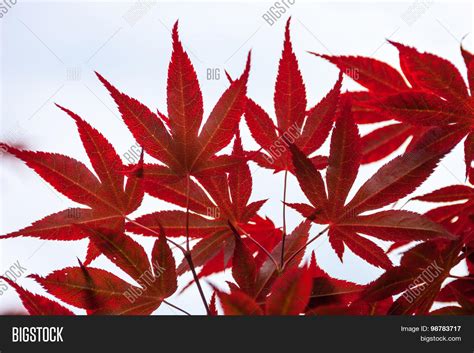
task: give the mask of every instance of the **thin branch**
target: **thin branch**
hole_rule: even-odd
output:
[[[288,170],[285,170],[284,177],[283,198],[283,233],[281,255],[281,267],[283,268],[284,264],[285,244],[287,232],[286,223],[286,204],[287,184]]]
[[[196,272],[191,253],[190,248],[189,222],[190,214],[189,204],[190,196],[189,198],[190,188],[190,177],[189,172],[186,177],[186,251],[184,254],[186,261],[187,261],[193,276],[193,278],[198,288],[198,290],[207,313],[209,316],[211,313],[206,299],[198,276]]]
[[[327,231],[328,231],[329,227],[328,225],[326,228],[325,228],[316,235],[311,239],[304,245],[302,246],[291,255],[285,262],[283,268],[284,269],[300,252],[305,250],[310,244],[316,240]]]
[[[196,283],[200,295],[208,316],[212,315],[210,310],[206,299],[202,288],[200,282],[199,278],[196,272],[194,264],[192,258],[191,252],[185,252],[185,257],[187,261],[193,276],[194,280]]]
[[[191,316],[191,314],[185,310],[165,300],[163,300],[163,303],[183,313],[189,316]]]
[[[186,181],[186,249],[189,253],[190,249],[189,234],[189,219],[190,215],[189,204],[190,181],[190,176],[191,175],[187,174]]]
[[[199,278],[195,270],[195,267],[192,258],[191,252],[182,247],[181,245],[171,240],[165,236],[166,240],[178,248],[183,254],[192,272],[194,281],[195,281],[199,291],[201,298],[206,309],[207,314],[210,315],[210,312],[207,301],[206,301],[203,290],[201,286]],[[158,232],[143,225],[127,217],[125,217],[128,221],[159,236],[164,236]]]
[[[256,240],[249,234],[247,233],[239,227],[237,225],[237,229],[229,220],[228,223],[229,227],[235,235],[240,236],[239,231],[244,235],[262,250],[269,258],[275,265],[276,268],[279,272],[280,268],[280,267],[278,263],[271,253]]]
[[[159,237],[163,235],[152,229],[133,220],[128,217],[125,217],[125,219],[129,222],[134,224],[152,233],[157,235]],[[183,254],[186,253],[186,249],[179,244],[175,242],[167,237],[165,237],[167,241],[179,249]]]

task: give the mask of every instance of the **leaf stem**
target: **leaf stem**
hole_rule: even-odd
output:
[[[124,218],[129,222],[134,224],[152,233],[157,235],[158,237],[162,235],[159,232],[152,229],[127,217]],[[187,251],[186,250],[184,247],[177,243],[167,237],[165,237],[167,241],[179,249],[183,254]]]
[[[308,246],[322,235],[329,229],[329,226],[328,226],[325,228],[316,235],[292,254],[285,262],[283,267],[281,268],[285,269],[288,264],[302,251],[304,251],[307,247]]]
[[[206,310],[208,316],[212,315],[211,314],[208,304],[206,299],[198,276],[196,272],[194,264],[192,258],[191,252],[186,252],[184,256],[187,261],[193,276],[194,280],[195,281],[198,288],[199,293]]]
[[[171,240],[165,236],[165,239],[173,245],[177,247],[183,254],[191,270],[193,277],[194,281],[195,281],[199,291],[201,298],[206,309],[207,314],[210,315],[210,312],[207,301],[206,301],[203,290],[201,286],[199,278],[195,270],[195,267],[192,258],[191,252],[183,247],[179,244]],[[162,237],[162,234],[139,223],[127,217],[125,217],[126,220],[155,234]]]
[[[187,174],[186,179],[186,249],[189,253],[190,249],[189,238],[189,219],[190,215],[189,204],[190,181],[190,176],[191,175]]]
[[[189,205],[190,181],[190,175],[189,172],[186,176],[186,250],[184,254],[186,261],[187,261],[193,276],[193,278],[198,288],[198,290],[207,313],[209,316],[211,313],[200,282],[199,278],[196,272],[194,264],[192,259],[192,255],[190,249],[189,223],[190,213]]]
[[[286,239],[287,232],[286,223],[286,204],[287,184],[288,170],[285,170],[284,175],[283,197],[283,230],[282,239],[281,260],[281,268],[285,267],[284,266],[285,243]]]
[[[167,301],[163,299],[163,303],[183,313],[186,315],[191,316],[191,314],[185,310]]]

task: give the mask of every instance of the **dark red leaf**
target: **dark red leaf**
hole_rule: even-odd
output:
[[[269,315],[297,315],[304,311],[308,303],[311,291],[311,275],[307,268],[298,268],[294,267],[289,269],[278,277],[272,287],[271,292],[266,301],[266,313]]]
[[[58,303],[47,298],[30,292],[21,287],[13,281],[6,277],[0,276],[1,280],[2,279],[15,289],[19,296],[24,306],[30,315],[74,315],[74,313],[68,309],[64,307]]]
[[[219,298],[225,315],[235,316],[237,315],[252,316],[263,315],[263,311],[255,301],[255,300],[243,292],[238,290],[234,290],[229,294],[218,291],[217,294]]]
[[[152,264],[154,275],[154,287],[163,298],[171,296],[177,289],[177,277],[175,261],[173,254],[164,235],[157,240],[156,239],[152,252]]]

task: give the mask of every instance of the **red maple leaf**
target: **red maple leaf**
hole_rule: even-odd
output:
[[[233,288],[229,294],[217,291],[222,305],[225,315],[244,315],[249,316],[266,314],[267,315],[297,315],[303,312],[309,300],[311,289],[311,276],[309,270],[306,268],[293,267],[286,270],[273,284],[269,295],[266,299],[264,305],[259,304],[255,299],[239,289]]]
[[[403,294],[391,305],[387,314],[427,314],[436,298],[440,290],[443,283],[449,275],[452,268],[458,264],[463,257],[459,255],[461,248],[461,241],[433,240],[418,245],[407,251],[403,256],[399,266],[389,269],[376,280],[373,283],[369,284],[361,295],[361,300],[367,302],[377,302],[401,293]]]
[[[232,166],[228,174],[222,172],[206,177],[197,178],[215,202],[203,213],[188,213],[184,211],[161,211],[141,216],[133,222],[127,224],[127,230],[139,234],[150,236],[155,236],[162,230],[170,237],[176,237],[188,235],[192,238],[204,238],[197,243],[191,251],[196,266],[205,265],[199,273],[200,277],[222,271],[231,265],[231,256],[234,250],[235,241],[232,228],[246,235],[243,241],[253,250],[260,254],[257,258],[262,259],[265,255],[256,243],[271,251],[279,239],[278,233],[272,222],[257,215],[258,211],[266,200],[249,202],[252,191],[252,176],[248,165],[245,160],[245,153],[242,148],[240,136],[237,134],[230,157],[241,162]],[[188,263],[184,260],[178,268],[178,273],[182,274],[189,269]]]
[[[387,64],[371,58],[355,56],[339,56],[319,55],[336,65],[349,76],[368,90],[367,92],[354,92],[348,93],[353,99],[355,120],[360,123],[369,123],[394,120],[401,122],[379,128],[363,137],[363,162],[367,163],[380,160],[396,150],[408,139],[412,137],[411,141],[406,150],[411,150],[425,133],[434,127],[442,127],[445,134],[449,136],[454,129],[465,132],[458,137],[458,142],[466,135],[465,147],[466,175],[471,175],[471,163],[474,158],[474,151],[472,130],[473,112],[473,100],[461,75],[455,66],[447,60],[429,53],[422,53],[413,48],[392,41],[388,41],[399,50],[400,65],[407,82],[397,70]],[[474,56],[461,47],[461,51],[466,65],[469,85],[472,91],[474,82]]]
[[[212,110],[207,120],[202,125],[203,115],[203,105],[201,91],[194,68],[178,37],[178,21],[173,28],[173,52],[168,70],[167,91],[167,99],[168,117],[160,113],[156,114],[143,104],[121,92],[97,72],[97,76],[107,89],[116,103],[125,123],[137,141],[149,155],[163,164],[144,164],[145,191],[151,195],[180,206],[203,212],[212,205],[200,187],[189,177],[194,176],[204,177],[228,170],[229,166],[239,162],[225,155],[215,155],[230,143],[238,128],[239,122],[245,107],[246,86],[250,68],[250,53],[242,77],[233,82],[220,98]]]
[[[20,286],[15,282],[6,277],[0,276],[1,280],[2,279],[15,289],[19,296],[25,308],[30,315],[40,316],[38,315],[52,315],[65,316],[74,315],[74,313],[68,309],[58,303],[47,298],[30,292],[26,290]]]
[[[98,178],[81,162],[69,157],[57,153],[35,152],[20,150],[7,146],[7,151],[24,162],[59,192],[74,201],[90,208],[71,208],[49,215],[27,227],[3,236],[5,238],[28,236],[51,240],[78,240],[87,237],[87,232],[85,228],[104,228],[123,233],[126,216],[138,208],[143,198],[143,182],[140,173],[131,173],[124,188],[124,176],[126,168],[112,146],[103,135],[74,113],[68,109],[58,106],[75,121],[83,144],[94,170],[97,174]],[[86,263],[90,262],[99,254],[92,244],[89,247]],[[136,168],[142,168],[143,159]]]
[[[30,275],[50,293],[67,304],[86,310],[88,314],[139,315],[149,315],[160,306],[164,299],[174,293],[177,288],[177,278],[174,258],[165,238],[156,239],[152,252],[151,265],[144,250],[140,245],[124,234],[101,231],[91,230],[91,239],[100,251],[134,280],[135,284],[131,284],[111,273],[101,269],[84,266],[81,262],[79,267],[71,267],[56,271],[44,277],[36,275]]]
[[[288,141],[299,147],[305,154],[310,155],[317,151],[326,140],[332,127],[337,106],[341,85],[342,77],[341,75],[331,91],[314,107],[307,109],[306,89],[298,66],[298,62],[293,50],[290,37],[290,18],[286,24],[284,45],[275,86],[274,100],[275,112],[277,122],[276,126],[268,114],[252,99],[248,98],[245,111],[245,117],[247,124],[254,139],[266,153],[257,152],[250,156],[262,167],[272,169],[276,172],[284,170],[293,171],[291,156],[288,147]],[[326,164],[326,158],[314,155],[311,159],[316,168],[324,168]]]
[[[342,261],[345,245],[359,256],[375,266],[390,268],[391,262],[383,250],[367,238],[360,236],[360,233],[388,241],[421,240],[439,237],[450,237],[449,233],[439,225],[413,212],[398,210],[387,210],[365,215],[361,213],[378,209],[390,204],[410,194],[430,175],[440,159],[447,151],[438,145],[438,140],[434,138],[424,139],[416,149],[390,161],[365,182],[350,201],[346,202],[347,197],[357,176],[361,160],[360,137],[352,116],[350,100],[345,99],[332,135],[327,173],[325,183],[320,173],[306,156],[295,145],[291,146],[297,178],[303,191],[311,204],[288,204],[304,216],[319,224],[327,224],[330,244]]]

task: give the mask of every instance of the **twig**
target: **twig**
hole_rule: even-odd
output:
[[[129,222],[134,224],[152,233],[157,235],[159,237],[163,235],[156,231],[131,219],[129,217],[125,217],[125,219]],[[166,237],[165,238],[166,240],[173,245],[179,249],[184,254],[186,251],[186,249],[179,244],[170,239]]]
[[[163,303],[183,313],[189,316],[191,316],[191,314],[185,310],[165,300],[163,300]]]
[[[186,181],[186,249],[189,253],[190,249],[189,238],[189,219],[190,215],[189,204],[190,180],[190,176],[191,175],[187,174]]]
[[[328,231],[329,227],[328,225],[326,228],[325,228],[316,235],[305,244],[297,250],[286,260],[284,264],[283,269],[285,269],[288,264],[302,251],[306,249],[308,245],[309,245],[314,241],[317,239],[327,231]]]
[[[194,280],[195,281],[198,288],[199,293],[206,310],[208,316],[209,315],[210,317],[211,313],[209,307],[202,288],[200,282],[199,278],[196,272],[194,264],[192,258],[191,252],[185,252],[185,257],[187,261],[193,276]]]
[[[285,244],[287,232],[286,225],[286,204],[287,184],[288,170],[285,170],[284,177],[283,198],[283,233],[281,255],[281,267],[283,268],[284,264]]]
[[[192,272],[194,281],[195,281],[199,291],[201,298],[206,309],[207,314],[210,315],[210,311],[202,288],[200,282],[199,278],[195,270],[195,267],[192,258],[191,252],[182,247],[181,245],[171,240],[165,236],[166,240],[178,248],[183,254]],[[127,217],[125,217],[128,221],[159,236],[165,235],[160,233],[141,224]]]
[[[199,278],[196,272],[191,253],[190,249],[189,222],[190,213],[189,204],[190,182],[190,177],[189,172],[186,177],[186,252],[183,254],[192,272],[193,278],[196,283],[198,290],[207,313],[207,316],[211,314],[209,307],[199,280]]]

